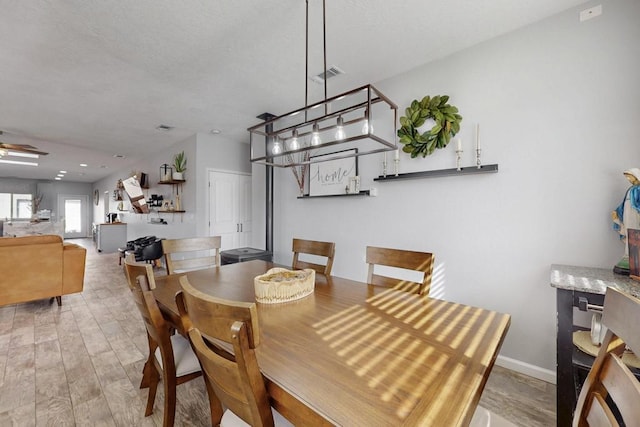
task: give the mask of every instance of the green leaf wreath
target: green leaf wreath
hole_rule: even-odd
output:
[[[410,106],[405,111],[406,116],[400,118],[401,127],[397,132],[400,143],[404,144],[403,151],[411,154],[411,159],[421,155],[425,157],[433,153],[436,148],[444,148],[455,134],[459,132],[462,117],[458,112],[458,108],[447,103],[450,97],[437,95],[433,97],[425,96],[421,101],[413,100]],[[435,126],[421,134],[417,129],[430,118],[435,120]]]

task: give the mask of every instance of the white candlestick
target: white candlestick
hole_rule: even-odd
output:
[[[480,123],[476,124],[476,150],[478,150],[480,149],[479,140],[479,124]]]
[[[399,149],[396,149],[395,152],[394,156],[395,156],[394,158],[395,160],[399,160]]]
[[[458,138],[457,141],[457,151],[462,151],[462,142],[461,138]]]

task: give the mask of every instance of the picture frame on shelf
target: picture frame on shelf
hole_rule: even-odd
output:
[[[316,163],[311,163],[309,169],[309,195],[314,196],[347,194],[351,180],[358,175],[357,157],[352,155],[357,153],[357,149],[349,149],[345,150],[311,157],[311,159],[327,156],[334,156],[338,153],[343,153],[353,157],[349,157]]]

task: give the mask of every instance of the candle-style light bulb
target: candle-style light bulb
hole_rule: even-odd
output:
[[[298,131],[294,129],[292,132],[292,138],[290,142],[289,143],[289,149],[292,150],[296,150],[300,148],[300,146],[298,138]]]
[[[311,145],[314,146],[320,145],[322,141],[321,140],[319,133],[319,125],[316,123],[314,123],[312,131]]]
[[[282,145],[276,137],[276,139],[273,144],[272,147],[272,154],[274,155],[278,155],[282,153]]]
[[[335,135],[335,139],[337,140],[341,140],[345,139],[346,135],[344,129],[344,124],[343,119],[340,115],[337,120],[337,129]]]

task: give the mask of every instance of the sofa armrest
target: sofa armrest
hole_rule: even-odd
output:
[[[70,243],[64,243],[63,250],[63,294],[68,294],[78,292],[82,292],[83,288],[86,256],[86,249],[78,245]]]

